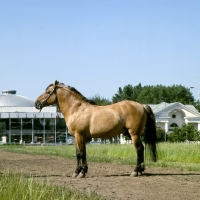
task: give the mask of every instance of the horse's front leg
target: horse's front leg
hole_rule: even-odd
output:
[[[80,152],[77,148],[76,146],[76,151],[77,165],[76,169],[72,176],[74,178],[76,178],[78,176],[82,169],[81,162],[81,156]]]
[[[136,150],[137,156],[137,162],[136,166],[134,170],[134,172],[132,172],[131,176],[135,176],[142,175],[145,169],[144,160],[144,147],[139,136],[134,136],[133,142]]]
[[[75,172],[74,172],[72,177],[76,177],[81,178],[85,177],[86,174],[88,170],[87,162],[86,157],[86,151],[85,138],[78,135],[75,137],[76,145],[76,150],[77,162],[77,166]]]
[[[82,163],[81,170],[78,176],[78,178],[84,178],[86,176],[88,169],[86,157],[86,147],[84,143],[84,147],[83,151],[80,152],[80,155]]]

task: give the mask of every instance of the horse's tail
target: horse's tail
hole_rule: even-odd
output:
[[[155,116],[150,106],[146,105],[143,105],[144,108],[146,112],[147,118],[144,132],[144,136],[145,148],[148,147],[150,151],[150,153],[154,162],[156,162],[157,158],[157,154],[156,145],[157,141],[156,128]]]

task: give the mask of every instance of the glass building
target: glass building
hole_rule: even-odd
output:
[[[4,90],[0,96],[0,143],[8,143],[12,144],[16,143],[17,144],[22,142],[35,144],[46,143],[61,143],[59,142],[66,143],[68,137],[66,125],[65,121],[61,113],[57,112],[56,106],[51,106],[43,108],[41,112],[34,107],[34,101],[22,96],[16,94],[16,90]]]

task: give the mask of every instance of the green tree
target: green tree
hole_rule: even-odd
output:
[[[118,91],[112,98],[113,103],[118,102],[124,100],[131,100],[136,101],[140,103],[147,104],[158,104],[162,102],[166,102],[170,103],[175,102],[179,102],[185,104],[190,104],[194,103],[194,98],[191,93],[190,89],[180,85],[165,86],[161,85],[152,86],[150,85],[142,87],[141,83],[134,87],[133,86],[129,84],[125,86],[124,87],[124,88],[119,87]]]
[[[105,98],[100,96],[101,95],[96,94],[95,96],[90,98],[90,101],[91,99],[94,103],[95,101],[95,104],[102,106],[111,104],[111,101]]]
[[[140,82],[137,86],[133,87],[133,86],[129,84],[123,87],[123,90],[120,86],[117,93],[112,97],[112,102],[114,103],[125,100],[130,100],[137,101],[137,98],[139,94],[142,89],[141,83]]]
[[[158,86],[144,86],[139,94],[137,98],[138,102],[145,104],[157,104],[163,101],[166,101],[166,92],[164,87],[160,85],[156,85]]]

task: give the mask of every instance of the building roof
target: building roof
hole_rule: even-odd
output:
[[[31,100],[23,96],[17,95],[16,94],[16,90],[3,90],[2,93],[2,95],[0,95],[0,106],[3,107],[34,107],[34,101]]]
[[[200,114],[193,105],[184,105],[178,102],[170,103],[163,102],[159,104],[151,104],[149,105],[152,109],[154,113],[156,116],[163,112],[168,111],[166,110],[170,110],[177,106],[180,106],[181,110],[182,109],[188,110],[187,111],[192,113],[197,116],[200,116]]]

